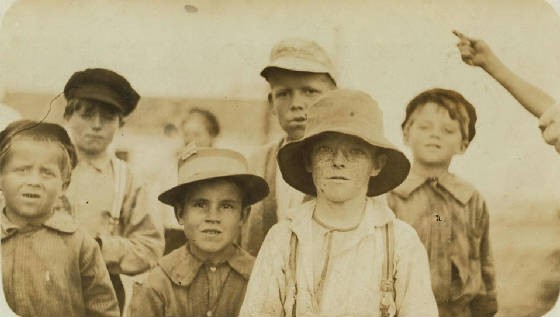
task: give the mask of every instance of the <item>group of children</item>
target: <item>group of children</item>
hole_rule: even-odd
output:
[[[188,145],[179,156],[177,185],[159,195],[158,200],[172,207],[187,239],[185,244],[159,259],[163,249],[161,231],[153,224],[143,189],[121,163],[107,154],[107,147],[123,118],[133,110],[140,97],[113,72],[98,69],[77,73],[65,88],[68,105],[65,114],[70,136],[57,124],[17,120],[0,133],[0,186],[6,201],[1,217],[3,286],[7,302],[14,312],[23,316],[119,316],[118,273],[138,273],[151,268],[145,280],[134,285],[128,316],[297,316],[312,315],[379,316],[493,316],[497,311],[495,280],[489,236],[489,219],[486,203],[474,187],[448,171],[453,157],[463,153],[475,136],[476,111],[458,92],[444,89],[429,89],[410,100],[402,127],[405,143],[412,151],[412,164],[384,135],[382,112],[374,99],[362,92],[338,88],[333,65],[321,47],[310,41],[286,39],[273,48],[269,63],[260,74],[270,83],[269,103],[287,137],[259,149],[249,161],[236,151]],[[483,43],[458,34],[463,60],[478,66],[482,58],[477,50]],[[548,141],[557,145],[560,120],[549,113],[541,122]]]

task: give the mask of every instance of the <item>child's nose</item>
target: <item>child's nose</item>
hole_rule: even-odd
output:
[[[333,155],[332,161],[334,166],[339,167],[344,167],[347,160],[346,155],[343,150],[339,149],[336,149]]]
[[[307,104],[305,99],[303,95],[299,92],[295,91],[292,97],[291,104],[291,109],[294,110],[303,110],[307,108]]]
[[[102,127],[103,121],[103,120],[100,113],[96,113],[93,117],[92,120],[92,124],[94,129],[100,129]]]
[[[218,208],[216,207],[212,207],[208,212],[205,221],[209,223],[219,223],[220,221],[220,213]]]
[[[41,181],[41,179],[39,171],[31,171],[27,174],[27,178],[26,180],[28,185],[40,185]]]

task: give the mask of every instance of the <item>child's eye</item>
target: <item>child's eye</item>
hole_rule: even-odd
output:
[[[106,121],[107,122],[111,122],[115,120],[117,116],[117,114],[115,113],[104,112],[101,116],[102,116],[102,120]]]
[[[288,92],[284,90],[280,91],[278,91],[274,93],[274,96],[277,98],[284,98],[288,96]]]
[[[56,174],[52,171],[48,169],[42,169],[41,172],[44,175],[50,177],[54,177]]]
[[[359,148],[353,148],[349,150],[350,154],[355,155],[364,155],[366,153],[363,149]]]
[[[27,167],[23,167],[19,166],[21,167],[15,167],[11,170],[18,173],[25,173],[27,171]]]
[[[320,93],[320,91],[316,89],[310,88],[306,88],[308,89],[304,89],[304,93],[307,95],[314,95]]]
[[[223,205],[222,203],[222,208],[225,209],[234,209],[234,206],[232,204],[228,203],[224,203]]]
[[[207,205],[204,201],[197,201],[193,202],[192,206],[196,208],[206,208],[206,204]]]
[[[93,111],[84,111],[79,114],[81,118],[85,119],[89,119],[93,118],[94,114]]]
[[[333,151],[329,146],[325,145],[318,145],[320,146],[316,147],[316,152],[322,154],[328,154],[333,152]]]

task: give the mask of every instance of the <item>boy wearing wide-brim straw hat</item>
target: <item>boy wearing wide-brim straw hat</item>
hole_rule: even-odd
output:
[[[326,94],[308,110],[308,122],[303,138],[285,145],[279,150],[278,161],[284,179],[293,187],[316,198],[292,210],[290,219],[280,222],[270,230],[257,257],[241,312],[241,316],[299,316],[303,315],[372,316],[437,316],[437,307],[431,290],[430,277],[426,252],[414,230],[408,225],[398,220],[382,199],[372,198],[396,187],[406,178],[410,165],[405,156],[384,137],[381,111],[370,96],[362,92],[347,90],[336,90]]]
[[[268,186],[264,179],[247,172],[247,162],[240,153],[229,150],[188,146],[179,158],[178,185],[166,191],[159,196],[159,201],[174,207],[177,220],[183,225],[187,243],[163,257],[156,268],[152,270],[144,283],[135,285],[129,316],[237,316],[242,302],[254,259],[251,255],[233,243],[238,237],[242,225],[250,210],[250,206],[264,198],[269,192]]]

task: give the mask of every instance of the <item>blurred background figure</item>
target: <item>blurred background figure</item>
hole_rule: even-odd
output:
[[[178,156],[187,144],[194,143],[199,147],[213,147],[216,139],[220,132],[220,126],[217,118],[211,111],[198,107],[194,107],[189,110],[187,114],[181,121],[178,128],[172,123],[168,123],[163,126],[163,135],[168,138],[172,147],[175,145],[173,155],[173,170],[168,169],[164,172],[160,171],[169,177],[161,177],[162,184],[162,188],[168,187],[175,179],[177,172],[176,168]],[[173,215],[173,209],[168,206],[161,205],[162,211],[162,216],[164,220],[166,244],[164,254],[168,254],[171,251],[183,245],[186,241],[182,226],[179,224]]]
[[[208,110],[195,107],[190,110],[185,118],[181,121],[180,130],[183,140],[183,144],[186,145],[193,142],[200,147],[212,147],[216,138],[220,132],[220,125],[215,115]]]
[[[21,114],[16,110],[9,106],[5,104],[4,103],[5,96],[5,92],[3,88],[0,87],[0,131],[4,129],[6,126],[15,121],[21,119]]]

